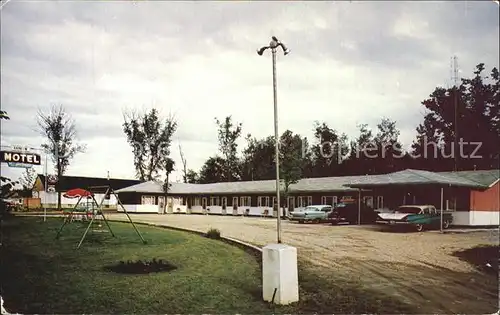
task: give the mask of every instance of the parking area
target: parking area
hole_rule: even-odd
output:
[[[498,231],[481,231],[470,233],[456,233],[442,234],[434,232],[399,232],[384,231],[375,226],[333,226],[325,224],[300,224],[283,221],[282,241],[298,248],[300,266],[309,269],[332,281],[356,282],[364,286],[398,296],[403,300],[419,308],[424,313],[494,313],[498,308],[498,278],[479,273],[472,265],[455,257],[452,253],[480,245],[498,245]],[[242,240],[260,246],[276,242],[276,219],[218,216],[135,214],[131,216],[134,221],[191,229],[205,232],[210,228],[218,228],[222,235]],[[124,214],[111,214],[108,218],[125,219]]]

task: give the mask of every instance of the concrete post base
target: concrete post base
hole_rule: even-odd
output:
[[[262,252],[263,274],[263,297],[264,301],[270,302],[281,305],[285,305],[299,301],[298,277],[297,258],[297,249],[291,246],[282,244],[271,244],[264,247]]]

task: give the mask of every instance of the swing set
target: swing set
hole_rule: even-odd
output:
[[[82,215],[82,211],[78,207],[85,197],[86,204],[84,212],[85,217],[90,219],[86,229],[83,234],[76,248],[79,249],[86,237],[89,231],[95,222],[101,217],[113,238],[115,236],[103,212],[103,203],[107,196],[115,196],[117,202],[117,206],[120,206],[139,237],[145,245],[147,243],[137,228],[112,187],[108,186],[90,186],[88,190],[78,189],[73,190],[73,198],[79,197],[77,202],[65,218],[56,235],[56,239],[59,239],[63,229],[66,225],[74,220],[75,216]],[[96,202],[95,193],[104,193],[104,195],[100,202]],[[91,204],[91,208],[89,205],[89,199]],[[71,194],[69,196],[71,199]]]

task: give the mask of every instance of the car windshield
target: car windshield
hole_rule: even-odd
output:
[[[417,207],[399,207],[396,213],[406,213],[417,214],[421,212],[421,208]]]
[[[311,206],[307,207],[303,210],[306,211],[318,211],[320,210],[316,207],[312,207]]]

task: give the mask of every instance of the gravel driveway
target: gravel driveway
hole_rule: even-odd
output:
[[[478,273],[473,266],[451,255],[455,251],[465,249],[483,244],[498,245],[498,233],[486,232],[447,234],[431,231],[420,233],[415,232],[405,233],[381,231],[379,227],[361,226],[333,226],[324,224],[300,224],[282,221],[282,242],[297,247],[300,262],[317,273],[335,281],[355,281],[364,286],[398,296],[403,300],[419,308],[422,313],[445,313],[490,314],[498,311],[498,279]],[[260,218],[190,215],[132,214],[132,219],[136,222],[143,222],[191,229],[205,232],[210,228],[218,228],[222,235],[238,239],[260,246],[275,242],[276,238],[276,220]],[[109,219],[122,219],[126,217],[122,214],[110,214]]]

